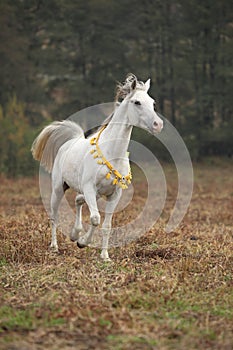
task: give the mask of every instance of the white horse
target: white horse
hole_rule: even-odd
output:
[[[109,261],[108,244],[111,227],[112,216],[122,194],[122,189],[127,188],[131,180],[131,175],[128,157],[126,156],[133,126],[137,126],[146,130],[152,134],[160,132],[163,127],[163,121],[157,116],[155,100],[147,94],[150,86],[150,79],[144,83],[139,81],[133,74],[129,74],[123,84],[118,84],[116,100],[121,97],[122,102],[117,106],[106,124],[101,127],[96,133],[86,138],[81,127],[74,122],[68,120],[59,122],[54,122],[43,129],[32,145],[32,151],[34,158],[40,162],[52,175],[51,213],[52,231],[52,238],[51,247],[58,251],[56,232],[58,207],[66,189],[71,188],[77,192],[76,201],[76,220],[70,236],[71,240],[77,241],[78,247],[82,248],[90,244],[94,231],[100,223],[100,216],[97,204],[97,199],[104,195],[106,199],[105,217],[102,226],[103,231],[101,258]],[[83,235],[82,216],[82,206],[85,201],[88,205],[90,213],[90,229]]]

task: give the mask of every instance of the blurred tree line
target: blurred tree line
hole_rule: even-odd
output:
[[[54,119],[63,119],[82,108],[99,103],[113,101],[116,81],[123,81],[127,72],[133,72],[141,80],[152,78],[151,95],[156,98],[159,106],[159,112],[172,122],[183,137],[194,159],[198,159],[207,155],[225,155],[232,156],[233,142],[233,106],[232,102],[233,80],[232,62],[233,58],[232,34],[233,30],[233,3],[229,0],[117,0],[49,0],[0,0],[0,61],[1,65],[0,76],[1,85],[0,94],[0,171],[13,176],[19,174],[29,174],[36,169],[30,154],[31,142],[41,127]],[[140,137],[144,139],[145,144],[153,150],[158,146],[154,140],[142,133]]]

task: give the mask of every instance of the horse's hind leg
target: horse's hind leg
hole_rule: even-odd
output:
[[[54,249],[56,251],[58,251],[57,237],[56,233],[58,217],[58,211],[59,205],[64,194],[64,191],[62,186],[60,187],[52,190],[51,199],[51,214],[52,232],[52,239],[50,247]]]
[[[87,246],[91,243],[92,237],[94,232],[96,228],[100,223],[100,215],[98,210],[96,197],[96,193],[92,185],[90,186],[86,186],[84,190],[84,197],[90,211],[90,219],[91,225],[87,233],[86,233],[78,239],[77,244],[79,248],[83,248]]]
[[[81,232],[83,232],[82,219],[82,206],[84,203],[85,202],[84,197],[82,194],[78,194],[76,197],[75,201],[76,209],[76,219],[75,224],[70,234],[70,237],[71,241],[77,241]]]

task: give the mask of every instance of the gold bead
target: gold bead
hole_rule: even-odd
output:
[[[96,143],[96,138],[92,138],[90,141],[90,144],[93,145]]]
[[[118,180],[119,179],[115,178],[112,183],[114,185],[116,185],[118,182]]]

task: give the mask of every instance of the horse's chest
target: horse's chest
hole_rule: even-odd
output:
[[[111,183],[111,181],[105,179],[101,179],[96,185],[97,189],[97,193],[101,196],[103,195],[108,196],[112,195],[115,190],[116,190],[116,186]]]

